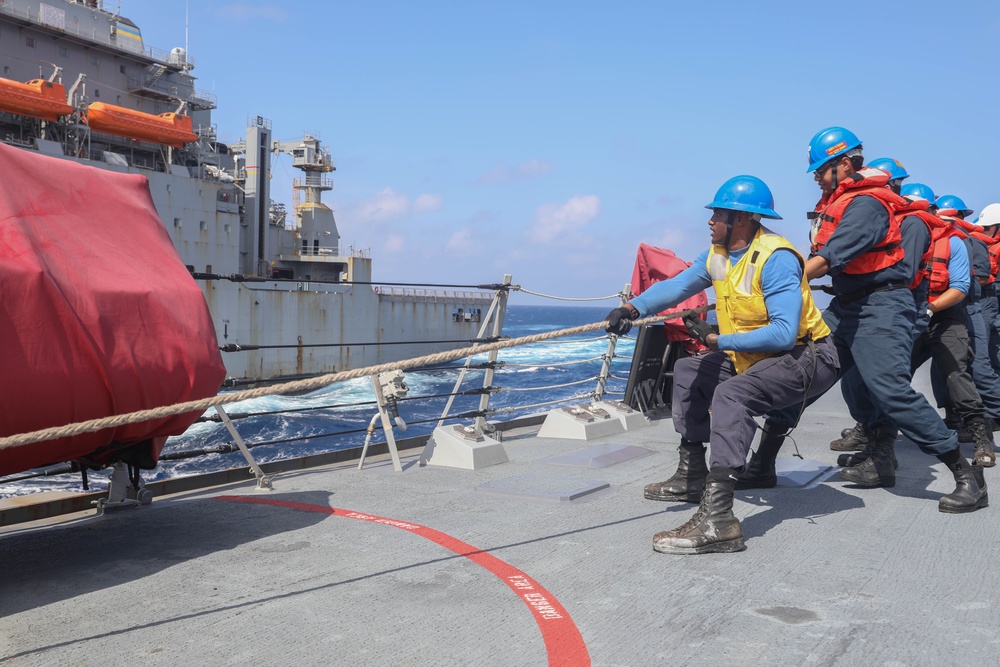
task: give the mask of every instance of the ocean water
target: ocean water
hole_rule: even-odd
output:
[[[370,378],[361,378],[333,385],[303,396],[271,396],[224,406],[258,462],[263,462],[362,446],[365,438],[364,430],[377,410]],[[502,389],[490,397],[490,407],[505,411],[487,419],[498,420],[559,408],[555,406],[530,407],[550,401],[576,402],[572,398],[595,391],[602,360],[608,349],[608,340],[602,331],[499,351],[498,361],[505,364],[494,373],[493,386]],[[405,432],[395,431],[396,438],[431,433],[444,408],[448,397],[426,398],[454,392],[460,368],[452,367],[405,373],[409,399],[399,403],[399,415],[409,424]],[[612,306],[529,306],[510,305],[505,315],[503,335],[515,338],[602,321]],[[142,472],[145,481],[157,480],[247,465],[244,458],[238,453],[214,454],[174,461],[162,461],[155,470]],[[183,435],[169,438],[163,455],[231,444],[234,439],[222,424],[210,421],[193,424]],[[27,494],[43,490],[82,491],[81,476],[75,473],[13,482],[0,481],[0,497]],[[610,374],[621,379],[627,375],[634,344],[632,338],[619,339]],[[456,397],[449,414],[473,411],[479,408],[479,395]],[[458,391],[483,387],[484,370],[470,370]],[[605,388],[609,399],[621,398],[626,382],[611,377]],[[106,489],[106,472],[90,471],[90,490]],[[471,424],[472,418],[446,420],[446,424]],[[373,443],[386,440],[380,429],[373,438]],[[486,355],[480,355],[472,363],[486,361]]]

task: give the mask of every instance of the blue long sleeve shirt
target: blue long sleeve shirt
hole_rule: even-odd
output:
[[[770,256],[761,270],[761,283],[770,324],[750,332],[720,335],[718,343],[720,349],[738,352],[771,352],[791,349],[795,344],[802,310],[801,283],[803,272],[801,263],[794,253],[780,249]],[[654,284],[641,295],[630,301],[642,317],[670,308],[711,286],[712,282],[707,269],[708,249],[698,256],[690,267],[673,278]],[[735,265],[746,253],[748,247],[729,252],[730,265]]]

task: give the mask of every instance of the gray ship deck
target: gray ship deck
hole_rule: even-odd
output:
[[[684,522],[695,506],[644,501],[641,487],[671,474],[679,440],[667,418],[641,430],[591,441],[536,438],[531,432],[508,433],[504,443],[511,462],[474,472],[417,466],[415,456],[404,457],[405,472],[395,473],[386,459],[370,460],[362,472],[350,463],[281,475],[270,494],[243,484],[154,500],[153,505],[97,518],[78,516],[0,531],[0,662],[21,665],[164,665],[582,665],[650,665],[899,665],[994,664],[998,644],[994,566],[1000,532],[1000,507],[965,515],[940,514],[935,499],[954,488],[946,468],[905,442],[898,443],[899,477],[894,489],[857,490],[838,480],[828,442],[848,421],[837,387],[806,413],[794,437],[805,459],[824,464],[815,470],[782,476],[777,489],[739,492],[735,510],[743,522],[748,550],[734,555],[668,556],[651,551],[651,535]],[[652,453],[600,469],[548,464],[541,459],[601,444],[638,445]],[[484,492],[476,487],[522,475],[534,476],[514,486],[566,490],[595,480],[611,487],[571,502]],[[302,503],[297,508],[221,498]]]

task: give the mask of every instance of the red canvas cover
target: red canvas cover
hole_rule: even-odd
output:
[[[671,278],[691,266],[691,262],[687,262],[677,257],[673,251],[640,243],[637,253],[632,279],[632,291],[637,297],[655,283]],[[665,321],[665,331],[667,339],[671,341],[691,341],[691,336],[680,320]],[[671,308],[657,314],[684,309],[700,307],[709,304],[704,291]],[[696,346],[692,350],[702,346],[692,343]]]
[[[0,402],[0,437],[216,395],[225,373],[211,318],[202,293],[183,264],[155,210],[146,178],[85,166],[0,144],[0,354],[4,390]],[[200,415],[191,413],[79,436],[0,450],[0,475],[75,459],[103,462],[120,456],[143,467],[153,467],[167,435],[181,434]]]

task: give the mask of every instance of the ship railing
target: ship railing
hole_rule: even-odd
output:
[[[56,29],[68,34],[77,36],[98,43],[114,45],[105,31],[99,33],[96,27],[87,33],[78,25],[67,25],[64,19],[60,24],[56,19],[54,14],[48,21],[43,13],[45,5],[43,3],[38,11],[34,11],[31,5],[20,8],[10,3],[0,2],[0,13],[41,25],[51,29]]]
[[[213,109],[217,107],[217,95],[210,92],[172,83],[158,76],[144,73],[142,74],[129,76],[128,81],[129,92],[135,93],[141,91],[150,92],[165,97],[181,101],[186,101],[198,108]]]
[[[195,65],[195,59],[189,54],[185,53],[183,62],[179,62],[177,58],[172,52],[153,47],[144,47],[144,54],[149,58],[165,64],[177,67],[182,66],[186,69],[194,69]]]
[[[397,301],[467,301],[484,302],[490,298],[482,292],[476,291],[462,291],[428,288],[418,288],[383,286],[372,286],[373,291],[386,300]]]
[[[202,422],[220,422],[226,431],[214,431],[210,423],[192,434],[171,439],[161,458],[165,461],[240,451],[258,475],[258,483],[268,482],[248,450],[258,447],[322,442],[334,452],[362,448],[361,433],[369,443],[379,420],[396,470],[400,470],[393,430],[420,424],[439,425],[446,421],[474,420],[474,429],[489,434],[496,430],[488,420],[499,415],[536,414],[539,408],[623,394],[623,388],[612,384],[627,381],[621,374],[599,371],[591,375],[524,388],[515,384],[512,373],[530,366],[540,371],[586,364],[613,365],[626,357],[605,354],[595,355],[587,349],[605,337],[589,335],[603,330],[607,322],[599,322],[511,339],[501,336],[509,293],[518,289],[507,275],[502,283],[494,286],[495,294],[473,346],[416,358],[303,379],[272,386],[227,393],[195,401],[0,438],[0,450],[97,431],[116,426],[161,419],[170,415],[213,410],[216,414],[203,416]],[[318,432],[314,426],[306,427],[293,437],[263,438],[243,442],[232,423],[243,420],[258,420],[269,415],[283,414],[281,430],[289,430],[289,414],[323,411],[331,420],[353,422],[358,427]],[[339,382],[366,378],[371,380],[373,399],[329,404],[319,394],[306,394]],[[439,380],[442,373],[458,373],[458,380],[451,389],[418,396],[406,394],[402,372],[433,374]],[[271,411],[252,410],[250,401],[276,395],[299,397],[300,404]],[[406,419],[410,410],[406,407],[419,401],[447,401],[439,417]],[[540,345],[526,361],[523,354],[504,361],[510,349]],[[527,391],[545,391],[541,401],[527,403],[513,398]],[[642,325],[665,321],[680,316],[681,311],[639,321]],[[580,359],[567,359],[569,346],[585,346]],[[73,469],[69,465],[65,471],[50,469],[29,474],[45,477]],[[595,378],[604,380],[591,391],[580,392],[579,388],[595,382]],[[25,478],[0,478],[0,485]],[[374,408],[377,412],[365,428],[363,424]],[[599,299],[624,299],[625,293]],[[466,359],[462,367],[449,366],[460,359]],[[195,450],[186,450],[194,441],[201,445]],[[703,312],[713,306],[696,308],[694,312]],[[468,375],[482,373],[481,381]],[[435,386],[431,383],[410,383],[422,386]]]
[[[327,176],[323,176],[317,179],[299,178],[293,178],[293,189],[305,189],[315,187],[324,190],[332,190],[334,186],[333,178]]]

